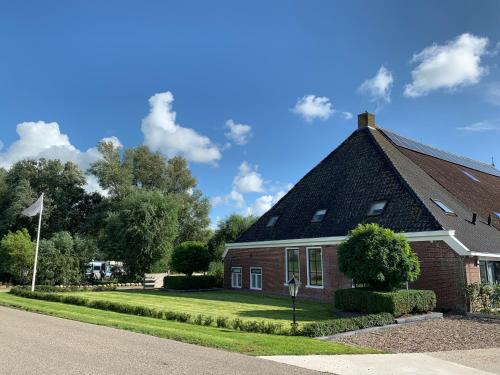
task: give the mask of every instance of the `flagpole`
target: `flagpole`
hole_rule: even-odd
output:
[[[35,284],[37,268],[37,262],[39,246],[40,235],[41,227],[41,223],[43,208],[43,197],[44,193],[43,192],[41,196],[42,200],[39,215],[39,221],[38,225],[37,238],[35,256],[33,274],[31,291],[33,292],[35,289]]]

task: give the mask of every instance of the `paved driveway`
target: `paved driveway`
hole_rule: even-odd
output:
[[[311,374],[316,372],[288,365],[228,352],[135,333],[11,309],[0,307],[0,374],[28,374],[32,375],[45,374],[117,374],[121,375],[134,374],[253,374]]]

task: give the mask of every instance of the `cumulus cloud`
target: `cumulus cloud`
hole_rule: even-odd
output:
[[[149,98],[150,112],[142,121],[141,129],[144,135],[144,141],[147,146],[154,151],[159,151],[170,157],[177,155],[184,156],[188,161],[203,163],[214,163],[221,158],[221,153],[218,147],[212,143],[208,137],[201,135],[192,129],[183,127],[176,123],[176,113],[172,109],[172,105],[174,98],[172,92],[164,92],[153,95]]]
[[[261,216],[266,212],[284,196],[290,189],[292,185],[288,185],[287,190],[281,190],[273,194],[262,195],[255,200],[252,205],[246,208],[245,213],[246,215],[250,215]]]
[[[364,81],[359,88],[359,91],[362,93],[367,94],[372,102],[381,102],[390,103],[391,99],[391,89],[394,81],[392,73],[386,68],[382,65],[379,69],[376,75],[370,79]]]
[[[236,192],[244,193],[255,192],[260,192],[264,191],[264,181],[261,175],[257,171],[257,166],[252,166],[246,162],[243,162],[239,167],[238,172],[233,181],[233,187]]]
[[[252,134],[251,133],[252,128],[249,125],[236,123],[231,119],[226,122],[226,127],[230,130],[224,135],[230,140],[238,145],[242,145],[247,144]]]
[[[218,196],[212,197],[210,201],[213,208],[222,204],[238,209],[243,209],[245,206],[245,200],[243,194],[234,190],[224,196]]]
[[[311,122],[316,119],[326,120],[333,115],[335,111],[331,103],[329,98],[325,97],[321,97],[313,95],[306,95],[303,97],[298,99],[294,107],[291,111],[296,114],[302,116],[307,122]]]
[[[101,155],[95,147],[90,148],[85,151],[78,150],[70,141],[66,134],[61,133],[58,123],[54,122],[49,123],[42,121],[37,122],[24,122],[17,125],[16,131],[19,138],[0,154],[0,167],[8,169],[18,161],[25,159],[37,159],[41,158],[52,159],[58,159],[64,162],[70,161],[75,163],[85,172],[91,164],[99,159]],[[94,176],[87,176],[87,181],[86,190],[91,192],[95,191],[105,193],[98,185],[97,180]],[[111,142],[116,145],[121,145],[120,141],[115,136],[102,139]]]
[[[483,55],[488,54],[487,48],[488,42],[488,38],[484,37],[479,37],[469,33],[465,33],[442,45],[433,45],[425,48],[420,52],[413,56],[411,63],[417,64],[412,73],[412,83],[405,85],[404,95],[408,97],[417,97],[426,95],[433,90],[442,89],[453,89],[462,86],[472,85],[478,83],[482,77],[487,73],[487,68],[481,65],[481,59]]]
[[[459,127],[456,129],[461,130],[467,132],[473,133],[482,132],[495,131],[499,131],[500,129],[500,124],[491,122],[489,121],[480,121],[463,127]]]

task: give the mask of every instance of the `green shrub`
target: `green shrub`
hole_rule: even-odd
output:
[[[221,285],[223,284],[224,272],[224,265],[223,261],[211,261],[208,267],[208,275],[216,277],[217,281]]]
[[[384,312],[390,313],[397,317],[411,313],[422,313],[432,311],[436,305],[436,296],[434,292],[430,290],[399,290],[391,292],[383,292],[360,288],[352,288],[348,289],[340,289],[335,292],[335,307],[341,310],[372,314]]]
[[[405,281],[414,281],[420,273],[419,259],[413,251],[405,237],[394,233],[391,229],[383,228],[376,224],[361,224],[351,231],[349,238],[340,244],[338,248],[339,265],[340,271],[352,279],[358,284],[366,285],[376,290],[393,290],[400,287]]]
[[[172,268],[177,272],[183,273],[189,276],[193,273],[207,271],[210,260],[210,254],[206,245],[200,242],[194,241],[186,241],[177,246],[172,253],[171,262]]]
[[[231,324],[231,327],[235,330],[241,330],[243,323],[241,319],[237,318],[236,318],[232,320],[230,324]]]
[[[164,288],[168,289],[181,290],[204,289],[209,289],[222,287],[222,281],[213,276],[164,276]]]
[[[499,308],[500,308],[500,283],[495,283],[493,284],[481,282],[482,283],[476,283],[465,285],[464,288],[465,294],[467,299],[470,312],[483,312],[487,313]]]
[[[327,336],[350,331],[358,330],[360,329],[386,325],[394,323],[394,317],[388,313],[381,313],[355,317],[342,318],[304,324],[299,334],[310,337]]]
[[[194,324],[201,325],[203,324],[203,315],[199,314],[194,318],[193,322]]]
[[[229,319],[226,317],[220,316],[216,318],[216,324],[218,328],[228,328],[229,326]]]
[[[205,316],[203,321],[203,325],[208,326],[212,325],[212,323],[214,320],[212,316]]]

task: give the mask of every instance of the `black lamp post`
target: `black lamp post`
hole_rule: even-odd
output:
[[[295,301],[298,294],[300,283],[295,277],[293,274],[292,277],[288,282],[288,285],[291,298],[292,298],[293,314],[292,330],[292,334],[294,334],[297,332],[296,313],[296,306]]]

